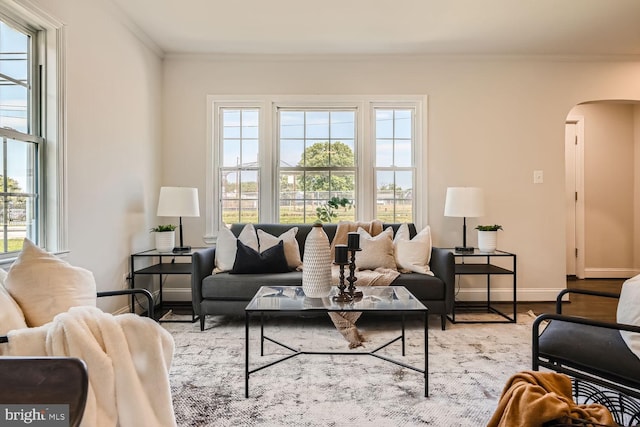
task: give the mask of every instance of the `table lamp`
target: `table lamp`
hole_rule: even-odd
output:
[[[484,204],[483,189],[475,187],[448,187],[446,194],[444,215],[448,217],[463,217],[463,245],[455,247],[455,252],[466,253],[473,253],[473,247],[467,247],[466,240],[466,217],[480,217],[484,215]]]
[[[187,252],[191,250],[191,246],[184,246],[183,239],[182,217],[199,217],[199,209],[198,192],[197,188],[175,187],[161,187],[157,211],[157,216],[168,217],[179,217],[179,246],[174,248],[172,252]]]

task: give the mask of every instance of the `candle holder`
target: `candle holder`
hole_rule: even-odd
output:
[[[348,294],[351,296],[352,300],[358,300],[363,297],[363,293],[360,291],[356,291],[355,281],[356,282],[358,277],[355,277],[355,271],[356,267],[355,262],[355,258],[356,252],[361,251],[361,248],[356,248],[354,249],[350,248],[349,250],[351,253],[351,259],[349,265],[349,270],[350,274],[347,280],[349,283],[348,290]]]
[[[337,302],[351,302],[353,298],[352,295],[346,292],[345,291],[347,287],[345,283],[345,265],[349,265],[351,263],[348,261],[346,262],[334,262],[335,265],[339,265],[340,269],[339,282],[338,288],[340,292],[338,294],[333,296],[333,300]]]

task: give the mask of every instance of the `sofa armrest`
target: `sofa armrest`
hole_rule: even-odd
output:
[[[434,275],[440,279],[445,283],[446,295],[445,305],[448,313],[452,311],[455,295],[455,259],[453,254],[450,250],[436,247],[432,247],[430,263],[430,268]]]
[[[192,268],[191,281],[192,301],[193,309],[195,314],[200,314],[200,303],[202,300],[202,293],[201,291],[203,279],[211,275],[215,265],[215,247],[211,247],[193,253],[192,258]]]

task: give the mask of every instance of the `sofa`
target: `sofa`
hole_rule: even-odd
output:
[[[256,274],[232,274],[228,272],[220,272],[213,274],[216,248],[210,247],[194,253],[192,259],[193,267],[191,285],[193,310],[200,318],[200,330],[204,330],[205,319],[206,315],[244,315],[244,309],[261,286],[302,286],[302,271],[289,271],[280,273]],[[454,257],[450,250],[432,247],[429,266],[434,276],[417,273],[401,273],[390,285],[403,285],[429,309],[429,314],[441,316],[441,329],[445,329],[447,315],[452,312],[454,301]],[[295,238],[298,243],[301,258],[303,257],[306,238],[313,224],[252,224],[257,229],[278,237],[293,227],[299,227]],[[323,229],[331,242],[334,238],[338,224],[324,224]],[[238,237],[246,224],[232,224],[230,229],[234,236]],[[383,224],[384,229],[390,226],[395,234],[402,224]],[[411,239],[417,234],[415,224],[408,224]]]

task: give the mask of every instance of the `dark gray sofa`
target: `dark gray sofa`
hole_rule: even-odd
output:
[[[243,314],[245,308],[261,286],[277,285],[282,286],[302,286],[302,271],[294,271],[283,273],[257,274],[231,274],[227,272],[213,274],[215,254],[215,247],[211,247],[193,254],[192,293],[193,310],[200,318],[200,328],[204,331],[205,315]],[[413,273],[402,273],[391,285],[403,285],[429,309],[429,314],[441,315],[441,328],[445,329],[447,315],[452,312],[454,300],[454,256],[449,250],[433,247],[430,262],[430,268],[435,276]],[[261,229],[270,234],[278,236],[295,226],[298,227],[297,239],[302,256],[304,252],[304,243],[313,224],[253,224],[256,229]],[[324,224],[323,228],[330,240],[335,236],[337,224]],[[231,230],[235,236],[239,235],[245,224],[232,224]],[[401,224],[384,224],[384,228],[391,226],[395,233]],[[416,235],[416,229],[413,224],[409,224],[411,238]]]

